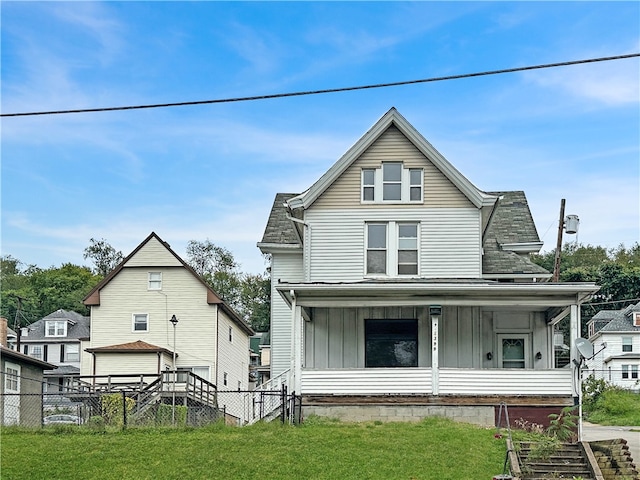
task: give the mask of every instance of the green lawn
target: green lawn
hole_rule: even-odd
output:
[[[262,424],[242,428],[218,426],[191,430],[157,429],[133,429],[122,432],[94,432],[82,427],[57,428],[32,431],[6,428],[1,431],[0,476],[3,480],[35,479],[227,479],[359,479],[456,480],[485,479],[501,473],[505,456],[505,441],[493,438],[495,431],[457,423],[441,418],[431,418],[419,423],[384,423],[349,424],[311,419],[301,426],[284,426],[278,423]]]

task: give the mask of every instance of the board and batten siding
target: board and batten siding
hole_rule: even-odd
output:
[[[279,281],[288,282],[301,282],[304,278],[302,252],[294,253],[273,253],[271,265],[271,351],[271,374],[273,378],[291,367],[291,339],[292,317],[291,309],[276,290]]]
[[[182,267],[170,267],[124,268],[100,291],[100,305],[91,307],[91,337],[89,347],[94,348],[133,342],[140,340],[173,351],[173,326],[169,320],[173,314],[177,316],[176,335],[177,366],[210,366],[213,372],[216,355],[216,314],[217,306],[207,304],[207,288],[186,269]],[[133,313],[148,314],[148,332],[134,332],[132,328],[132,317]],[[162,290],[148,290],[148,275],[149,271],[162,272]]]
[[[419,273],[422,278],[480,278],[482,269],[480,215],[480,211],[474,208],[457,208],[437,209],[423,208],[419,210],[395,206],[394,212],[374,208],[348,209],[342,210],[338,216],[335,210],[313,208],[306,212],[305,220],[308,226],[306,238],[308,243],[309,259],[309,281],[359,281],[365,276],[364,260],[366,255],[365,240],[366,222],[418,222],[420,231],[419,236]]]
[[[418,366],[423,367],[430,366],[431,362],[430,342],[431,338],[431,325],[427,307],[363,307],[361,308],[314,308],[312,322],[305,322],[304,349],[305,357],[304,362],[305,368],[312,369],[341,368],[365,368],[365,319],[418,319]]]
[[[422,168],[424,172],[423,197],[424,203],[407,205],[409,209],[423,207],[436,208],[471,207],[472,205],[468,198],[458,190],[456,186],[436,168],[434,164],[417,149],[395,126],[391,126],[336,179],[314,203],[312,207],[335,209],[353,208],[361,205],[361,172],[363,168],[380,168],[383,161],[402,161],[405,168]],[[398,204],[377,204],[375,208],[388,209],[395,209]]]

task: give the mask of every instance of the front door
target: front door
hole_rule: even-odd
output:
[[[530,362],[530,349],[529,334],[502,334],[498,336],[500,358],[499,359],[499,366],[502,368],[518,368],[522,369],[529,368]]]

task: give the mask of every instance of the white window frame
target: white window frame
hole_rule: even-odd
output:
[[[381,166],[377,168],[366,167],[361,169],[361,204],[420,204],[424,203],[424,168],[417,168],[405,167],[402,161],[390,161],[386,162],[382,162]],[[401,168],[401,177],[399,181],[384,180],[384,166],[393,164],[400,164]],[[401,193],[400,199],[384,199],[384,188],[385,184],[399,184]],[[411,200],[411,194],[412,190],[419,189],[419,199]],[[419,182],[412,182],[411,175],[412,172],[419,172]],[[373,172],[374,178],[372,184],[366,179],[368,172]],[[365,191],[369,193],[373,189],[373,199],[366,199]]]
[[[630,378],[634,380],[637,380],[639,377],[639,369],[638,365],[635,364],[630,366]]]
[[[80,346],[76,343],[72,344],[67,344],[65,348],[64,357],[65,361],[70,363],[75,362],[80,362]]]
[[[32,345],[30,356],[37,359],[42,360],[43,356],[43,347],[40,345]]]
[[[4,393],[20,393],[20,379],[21,369],[20,365],[11,363],[9,362],[5,362],[4,371],[5,380],[4,389]]]
[[[364,277],[391,277],[414,278],[419,276],[420,272],[420,260],[421,228],[420,222],[412,221],[390,221],[386,222],[376,221],[371,221],[364,224],[364,234],[365,238],[364,247]],[[416,230],[415,245],[417,259],[416,272],[404,274],[399,273],[399,254],[400,250],[410,250],[401,247],[400,234],[400,226],[414,225]],[[386,226],[386,243],[385,248],[369,246],[369,225],[382,225]],[[378,272],[369,272],[368,255],[370,251],[384,251],[386,252],[386,264],[384,273]]]
[[[136,333],[147,332],[149,331],[149,314],[147,313],[133,313],[132,316],[132,323],[131,325],[132,333]],[[146,328],[144,330],[140,329],[136,329],[136,317],[141,317],[144,316],[146,321],[145,326],[146,324]]]
[[[624,364],[622,365],[621,366],[621,379],[624,380],[629,380],[630,378],[630,365]]]
[[[148,290],[162,290],[162,272],[148,272]]]
[[[45,337],[67,337],[67,320],[45,320]],[[53,327],[54,333],[50,335],[50,327]]]
[[[622,347],[622,352],[626,353],[633,352],[633,337],[631,336],[623,336],[621,342]]]

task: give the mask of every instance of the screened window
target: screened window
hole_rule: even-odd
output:
[[[63,320],[58,321],[45,321],[45,337],[65,337],[67,328],[67,322]]]
[[[148,331],[148,314],[133,314],[133,332],[141,332]]]
[[[410,224],[398,224],[398,275],[417,275],[418,271],[418,225],[414,223]]]
[[[79,362],[80,360],[79,356],[80,354],[79,349],[79,345],[77,344],[68,344],[70,345],[66,345],[65,354],[65,361],[68,362]]]
[[[149,272],[148,275],[148,289],[151,290],[161,290],[162,288],[162,273],[160,272]]]
[[[381,320],[368,318],[365,322],[365,366],[370,368],[379,367],[418,367],[418,323],[416,319]]]
[[[366,274],[386,274],[387,268],[387,224],[367,224],[367,245]]]
[[[633,350],[633,338],[631,337],[622,337],[622,351],[625,352],[632,352]]]

